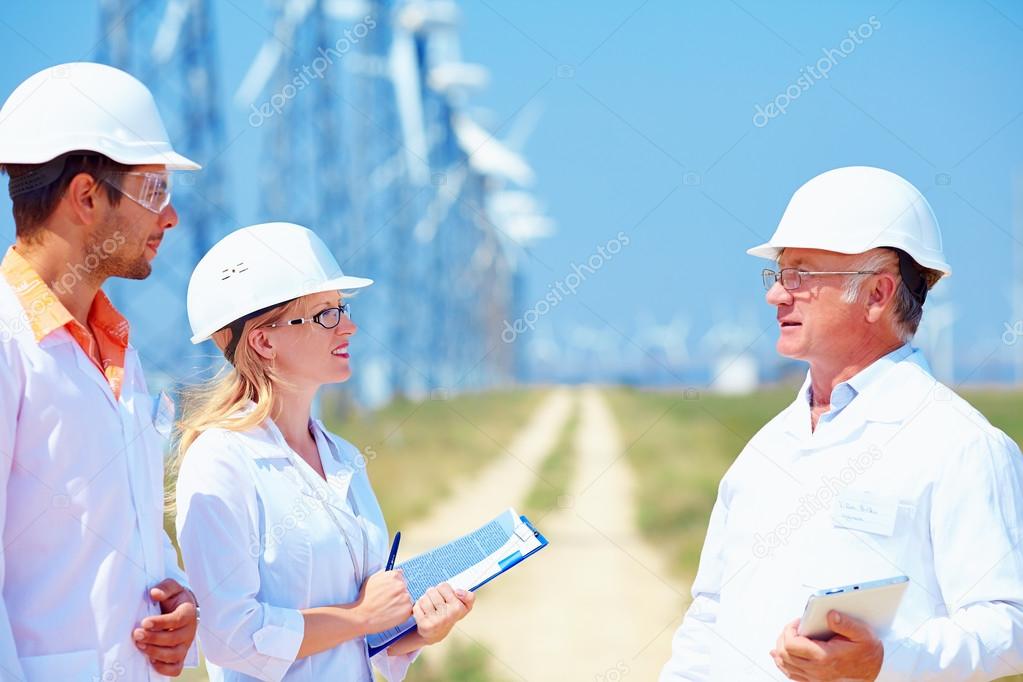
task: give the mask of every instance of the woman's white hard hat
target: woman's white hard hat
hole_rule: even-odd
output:
[[[107,65],[85,62],[75,62],[49,67],[28,78],[13,91],[0,110],[0,164],[43,164],[69,152],[83,150],[96,152],[125,165],[164,165],[169,170],[198,170],[200,165],[174,151],[152,95],[146,86],[128,73]]]
[[[187,312],[193,335],[191,340],[194,345],[206,340],[215,332],[254,312],[310,294],[339,290],[352,290],[369,286],[374,280],[344,275],[336,259],[321,238],[308,228],[292,223],[274,222],[243,227],[225,236],[202,257],[191,275],[187,293]]]
[[[951,275],[951,269],[945,258],[938,222],[926,198],[908,181],[892,172],[862,165],[835,169],[816,176],[798,189],[791,199],[774,234],[767,243],[748,249],[747,254],[775,260],[784,248],[818,249],[846,254],[860,254],[875,248],[886,247],[901,249],[920,265],[941,272],[943,276]]]

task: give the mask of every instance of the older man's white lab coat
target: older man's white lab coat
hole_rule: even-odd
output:
[[[1023,671],[1023,462],[1018,446],[930,373],[921,354],[905,347],[880,360],[849,382],[855,395],[838,415],[811,432],[806,382],[796,401],[753,437],[721,481],[692,593],[694,600],[674,638],[671,659],[664,668],[660,680],[785,680],[769,655],[785,625],[800,616],[811,591],[903,574],[911,580],[890,632],[884,636],[884,663],[878,680],[987,680]]]

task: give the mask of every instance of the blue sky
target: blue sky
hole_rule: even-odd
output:
[[[621,231],[630,243],[542,320],[529,340],[571,348],[578,339],[590,339],[589,353],[609,365],[639,354],[645,326],[676,321],[687,330],[688,363],[703,365],[714,350],[701,341],[710,325],[736,323],[768,365],[772,361],[773,311],[764,303],[759,271],[765,263],[744,254],[745,249],[769,237],[791,194],[801,183],[824,170],[845,165],[877,165],[901,174],[924,191],[939,218],[954,276],[945,284],[955,317],[956,379],[993,379],[1023,347],[1002,342],[1005,324],[1014,322],[1010,296],[1013,254],[1023,247],[1012,235],[1013,182],[1023,185],[1023,6],[1003,0],[968,2],[671,2],[667,1],[567,2],[468,0],[462,2],[462,56],[490,70],[489,88],[471,97],[470,109],[501,136],[522,106],[539,106],[540,120],[523,148],[538,177],[533,190],[559,226],[555,235],[534,244],[525,263],[529,305]],[[7,93],[32,72],[56,62],[93,57],[99,10],[90,3],[30,3],[6,4],[0,12],[0,92]],[[229,100],[272,21],[263,3],[216,2],[215,7],[229,139],[241,133],[229,151],[236,215],[241,222],[259,220],[253,193],[260,138],[244,122],[248,112]],[[836,50],[857,29],[869,34],[774,118],[755,126],[755,109],[777,99],[829,50]],[[0,199],[0,240],[8,241],[13,231],[6,195]]]

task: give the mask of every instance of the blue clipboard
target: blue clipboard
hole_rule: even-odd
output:
[[[520,519],[524,525],[528,527],[540,544],[524,555],[517,551],[499,562],[500,571],[482,582],[470,588],[469,591],[474,592],[528,558],[548,545],[548,541],[524,515],[520,515]],[[393,644],[397,641],[415,630],[415,622],[413,618],[406,622],[410,627],[381,645],[376,647],[368,645],[369,656],[373,657]]]

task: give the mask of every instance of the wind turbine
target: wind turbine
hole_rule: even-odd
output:
[[[371,293],[374,302],[359,313],[365,341],[356,386],[363,404],[383,403],[399,388],[394,357],[408,361],[412,355],[401,327],[414,284],[400,279],[408,238],[401,233],[409,218],[399,208],[409,205],[402,195],[406,187],[404,161],[395,152],[402,146],[400,130],[391,117],[396,105],[391,78],[391,6],[387,1],[285,0],[278,4],[272,34],[261,46],[236,91],[235,102],[261,116],[258,101],[280,104],[258,122],[266,129],[265,172],[262,178],[264,212],[276,219],[293,220],[317,229],[347,270],[364,272],[379,280]],[[341,46],[337,24],[354,24],[352,37]]]
[[[759,382],[759,367],[755,357],[748,347],[751,341],[750,330],[757,329],[753,323],[743,324],[734,322],[722,321],[712,325],[701,340],[706,352],[712,356],[710,390],[725,394],[741,395],[750,393],[755,390]]]
[[[187,221],[188,229],[169,238],[161,250],[161,265],[144,285],[146,294],[141,297],[133,284],[130,291],[113,282],[109,289],[111,296],[128,317],[139,322],[132,332],[138,346],[148,348],[145,361],[152,386],[167,389],[182,378],[208,369],[211,357],[197,350],[178,332],[187,325],[183,296],[192,267],[225,228],[225,191],[226,174],[222,153],[225,135],[219,99],[215,25],[210,0],[167,0],[158,19],[149,20],[154,1],[131,3],[121,0],[102,0],[100,4],[100,30],[103,37],[98,59],[137,74],[149,85],[163,112],[172,137],[186,155],[203,163],[203,171],[179,174],[174,203]]]
[[[513,153],[496,162],[487,161],[500,146],[498,142],[480,156],[480,147],[492,141],[492,137],[459,110],[471,92],[486,84],[488,78],[484,68],[462,62],[457,38],[458,12],[453,2],[407,2],[395,23],[408,33],[407,47],[395,49],[415,53],[420,97],[414,101],[422,107],[431,194],[413,230],[414,239],[430,253],[434,298],[448,302],[440,316],[423,327],[431,330],[429,346],[436,354],[431,367],[430,386],[472,385],[490,381],[485,370],[466,377],[459,368],[474,365],[491,351],[498,355],[497,367],[509,366],[499,347],[488,342],[501,330],[494,320],[511,307],[510,301],[519,287],[514,280],[500,228],[488,211],[488,197],[500,183],[509,158],[519,176],[528,165]],[[413,100],[412,96],[399,96],[399,100]]]
[[[658,324],[652,320],[642,323],[636,335],[637,341],[644,351],[655,357],[663,357],[671,371],[677,370],[690,362],[687,341],[691,325],[688,319],[677,313],[667,324]]]

